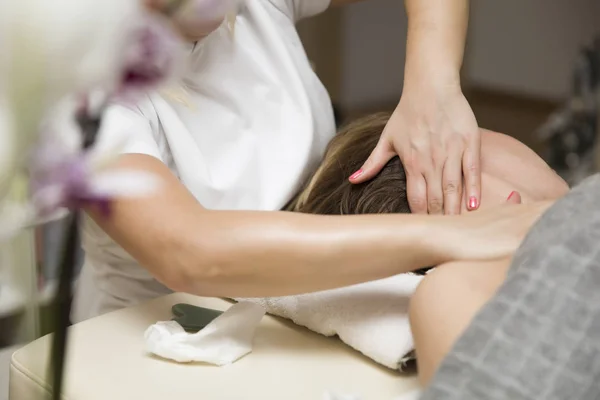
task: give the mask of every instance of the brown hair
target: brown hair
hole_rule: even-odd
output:
[[[406,190],[406,174],[400,159],[396,156],[390,160],[376,177],[362,184],[351,184],[348,179],[351,174],[361,167],[377,144],[390,116],[390,113],[378,113],[357,120],[342,128],[328,145],[322,163],[304,187],[285,209],[289,211],[317,214],[336,214],[340,215],[361,214],[410,213]],[[423,276],[430,268],[423,268],[413,272]]]
[[[289,211],[318,214],[336,214],[340,215],[357,214],[410,213],[406,192],[406,178],[404,169],[398,157],[391,159],[377,176],[369,181],[361,184],[351,184],[348,179],[350,175],[361,167],[377,144],[390,116],[390,113],[378,113],[357,120],[342,128],[328,145],[322,163],[297,196],[286,208]]]

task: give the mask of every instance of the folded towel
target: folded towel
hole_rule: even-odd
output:
[[[414,345],[408,318],[408,301],[423,277],[413,274],[402,274],[394,277],[343,288],[295,296],[254,299],[235,299],[258,303],[266,309],[267,313],[292,320],[296,324],[304,326],[313,331],[326,336],[338,335],[343,342],[377,362],[392,369],[402,369],[406,362],[411,359]]]

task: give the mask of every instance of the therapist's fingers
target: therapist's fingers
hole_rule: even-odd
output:
[[[456,215],[460,213],[463,190],[462,189],[462,155],[460,151],[454,151],[449,154],[444,166],[442,183],[444,200],[443,199],[444,209],[444,213],[447,215]]]
[[[435,166],[429,170],[429,173],[425,176],[427,191],[427,205],[428,213],[434,215],[444,214],[444,195],[442,185],[443,165]]]
[[[350,183],[357,184],[365,182],[375,177],[382,169],[396,154],[391,143],[382,135],[378,143],[368,158],[362,166],[349,177]]]
[[[427,197],[427,186],[425,178],[421,173],[411,173],[406,170],[407,198],[412,213],[417,214],[427,214],[428,210]]]
[[[471,135],[466,149],[463,155],[463,171],[467,205],[467,209],[471,211],[479,208],[481,197],[481,173],[480,150],[480,135]]]

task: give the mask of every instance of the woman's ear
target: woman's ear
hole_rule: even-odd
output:
[[[507,203],[512,204],[521,204],[522,201],[520,193],[516,191],[512,191],[514,192],[511,192],[507,199]]]

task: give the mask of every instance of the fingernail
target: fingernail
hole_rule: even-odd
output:
[[[514,191],[512,191],[509,195],[507,199],[508,200],[510,200],[516,192]]]
[[[351,175],[349,179],[352,180],[356,179],[362,175],[363,173],[363,169],[359,169],[359,170],[355,172]]]
[[[478,205],[478,202],[476,197],[475,196],[471,196],[469,199],[469,208],[470,210],[474,210],[477,209]]]

